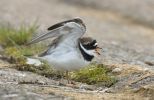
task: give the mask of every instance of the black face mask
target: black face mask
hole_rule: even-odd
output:
[[[94,40],[91,42],[86,44],[82,44],[85,49],[90,50],[96,49],[97,45],[94,45],[98,42],[95,40]]]

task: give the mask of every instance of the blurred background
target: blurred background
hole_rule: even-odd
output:
[[[18,27],[23,24],[29,25],[35,23],[40,26],[39,27],[38,31],[46,30],[50,26],[56,23],[76,17],[80,17],[85,23],[87,27],[87,31],[86,36],[90,36],[97,39],[99,43],[103,48],[102,61],[108,63],[123,63],[136,64],[146,66],[153,68],[145,62],[154,63],[154,5],[154,0],[0,0],[0,23],[2,24],[9,23],[14,26]]]

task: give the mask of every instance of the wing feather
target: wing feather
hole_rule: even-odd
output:
[[[81,38],[85,32],[86,30],[86,28],[84,24],[81,19],[73,19],[71,20],[65,21],[54,25],[48,28],[49,31],[46,33],[39,36],[35,38],[31,41],[27,45],[39,42],[44,40],[50,38],[56,37],[49,46],[50,46],[49,49],[44,52],[45,53],[40,54],[40,56],[44,56],[48,54],[53,52],[55,48],[59,46],[59,45],[64,46],[70,46],[67,48],[73,48],[78,46],[78,42],[79,38]]]
[[[39,36],[35,38],[27,44],[29,45],[30,44],[36,43],[49,38],[64,36],[65,38],[66,39],[67,39],[72,36],[74,36],[75,41],[76,40],[78,39],[85,33],[86,29],[84,24],[78,21],[78,22],[74,19],[75,20],[70,20],[59,23],[52,26],[47,29],[50,30],[46,33]]]

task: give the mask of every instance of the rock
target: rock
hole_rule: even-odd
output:
[[[96,90],[96,86],[92,85],[82,84],[80,84],[79,89],[87,91],[85,90],[91,90],[92,91]]]
[[[39,59],[27,58],[26,64],[35,65],[36,66],[40,66],[42,63]]]
[[[150,66],[154,66],[154,57],[152,56],[147,56],[149,57],[146,57],[144,62],[146,62],[144,63]]]
[[[0,81],[1,79],[0,86],[0,99],[3,100],[21,100],[25,99],[32,100],[52,100],[61,100],[63,99],[70,100],[70,97],[66,97],[62,95],[52,94],[46,94],[46,95],[38,93],[42,90],[42,87],[56,85],[57,83],[56,81],[52,80],[49,79],[39,75],[29,72],[24,72],[18,71],[14,69],[1,69],[0,72]]]
[[[142,95],[146,97],[147,97],[148,100],[153,100],[154,96],[154,85],[152,84],[148,84],[150,85],[143,86],[137,90],[133,92],[140,94],[138,95]]]
[[[154,18],[154,14],[152,10],[153,8],[154,10],[154,4],[153,0],[143,1],[145,0],[139,1],[141,0],[129,0],[131,1],[123,0],[116,0],[118,1],[110,0],[101,0],[101,3],[100,0],[62,0],[64,1],[68,1],[66,2],[72,3],[76,5],[77,4],[85,6],[87,6],[103,10],[107,10],[117,12],[133,20],[133,22],[137,22],[136,23],[140,22],[140,24],[143,24],[149,26],[154,27],[154,21],[153,16]]]
[[[114,68],[112,71],[112,73],[119,74],[121,73],[122,69],[120,68]]]

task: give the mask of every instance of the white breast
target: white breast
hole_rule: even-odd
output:
[[[62,71],[68,70],[69,71],[73,70],[77,70],[83,67],[84,67],[90,63],[86,61],[85,61],[81,54],[78,52],[77,51],[77,50],[66,51],[61,50],[56,52],[55,52],[49,55],[47,55],[43,57],[42,58],[48,62],[52,67],[53,65],[53,68],[57,70]]]

